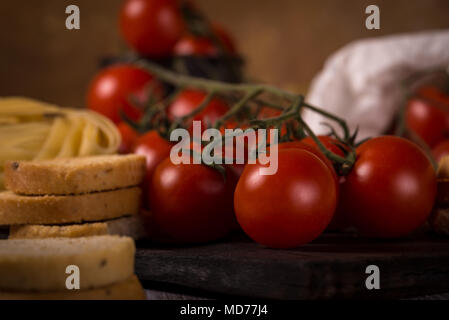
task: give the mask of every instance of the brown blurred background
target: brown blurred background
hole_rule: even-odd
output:
[[[196,0],[197,4],[211,19],[220,23],[232,32],[240,50],[246,59],[248,75],[255,79],[289,88],[304,88],[322,65],[328,55],[354,39],[397,33],[449,27],[449,0],[227,0]],[[126,49],[120,37],[117,25],[117,18],[121,0],[19,0],[11,1],[1,0],[0,8],[0,95],[24,95],[63,105],[83,106],[87,84],[96,71],[101,57],[123,53]],[[71,31],[65,29],[65,7],[70,4],[79,5],[81,13],[81,30]],[[377,4],[381,11],[381,30],[365,30],[365,8],[370,4]]]

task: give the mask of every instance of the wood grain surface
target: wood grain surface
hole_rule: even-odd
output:
[[[136,272],[141,280],[167,284],[196,289],[214,294],[234,295],[248,297],[279,299],[357,298],[404,298],[449,292],[449,239],[430,237],[391,241],[381,241],[346,235],[327,234],[315,242],[293,250],[276,250],[265,248],[240,236],[212,244],[182,247],[164,246],[147,243],[138,243],[136,258]],[[365,272],[366,267],[373,264],[380,268],[380,290],[366,290],[365,281],[368,276]]]

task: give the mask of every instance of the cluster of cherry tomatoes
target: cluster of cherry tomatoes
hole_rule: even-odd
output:
[[[357,159],[349,175],[339,178],[331,162],[321,152],[310,137],[297,141],[281,143],[279,148],[277,173],[271,176],[259,175],[260,164],[234,165],[226,166],[226,179],[217,171],[204,165],[175,165],[168,159],[172,145],[153,130],[141,135],[120,120],[120,108],[136,119],[140,117],[140,110],[129,104],[121,104],[113,100],[123,101],[130,92],[145,92],[145,84],[156,82],[152,76],[136,68],[127,66],[115,66],[116,74],[126,74],[117,80],[106,77],[94,82],[95,95],[88,95],[90,99],[100,99],[89,105],[103,108],[99,110],[116,122],[123,138],[121,152],[133,152],[143,154],[147,157],[147,175],[145,181],[145,205],[151,212],[148,224],[161,234],[162,238],[184,243],[213,241],[238,228],[243,229],[251,238],[260,243],[274,248],[292,248],[313,240],[329,227],[354,226],[362,233],[370,236],[391,238],[405,236],[424,223],[432,209],[436,193],[435,171],[427,155],[416,144],[401,138],[389,136],[370,139],[357,148]],[[185,90],[179,94],[166,110],[168,119],[178,118],[191,113],[206,98],[206,93],[196,90]],[[227,103],[219,98],[214,98],[193,120],[200,120],[204,123],[212,123],[229,110]],[[418,127],[410,115],[418,102],[412,100],[407,111],[407,124],[424,139],[429,139],[439,127],[435,124]],[[343,156],[345,147],[332,137],[324,136],[319,138],[325,146],[337,155]],[[259,113],[263,117],[276,116],[277,111],[268,109]],[[433,109],[428,102],[420,104],[427,110],[440,114],[440,109]],[[111,97],[108,103],[101,103],[102,94]],[[433,143],[444,141],[444,129],[439,136]],[[438,124],[447,118],[434,117]],[[235,127],[234,123],[228,123],[228,127]]]
[[[233,56],[237,54],[234,41],[226,30],[217,23],[190,17],[199,11],[191,0],[124,0],[119,16],[120,31],[126,43],[142,57],[156,60],[176,56],[216,57],[223,54]],[[127,148],[129,137],[135,135],[129,126],[122,122],[123,115],[134,122],[142,118],[143,110],[129,99],[134,96],[135,102],[147,102],[149,88],[153,83],[153,76],[129,63],[120,63],[108,67],[98,73],[89,85],[87,96],[87,107],[108,117],[116,123],[122,133],[124,142],[121,148],[123,152],[132,150]],[[187,92],[180,99],[179,105],[184,103],[196,105],[202,94]],[[200,25],[201,29],[189,27],[189,21],[193,19],[193,24]],[[162,86],[157,86],[156,91],[163,92]],[[178,112],[174,110],[174,116]]]
[[[148,223],[161,239],[185,243],[200,243],[216,240],[239,228],[258,243],[275,248],[292,248],[314,240],[327,228],[351,226],[368,236],[390,238],[406,236],[425,222],[432,209],[436,194],[436,182],[435,171],[429,158],[416,144],[399,137],[386,136],[370,139],[356,148],[356,162],[347,176],[339,176],[332,163],[320,150],[311,137],[279,144],[278,169],[274,175],[260,175],[261,163],[224,165],[224,173],[202,164],[173,164],[168,156],[173,145],[154,130],[143,133],[137,132],[120,119],[124,116],[135,121],[142,119],[143,111],[130,100],[131,95],[135,101],[147,101],[150,87],[153,96],[164,96],[164,88],[152,75],[132,65],[118,64],[105,69],[92,81],[88,93],[88,107],[108,117],[115,122],[122,136],[121,153],[138,153],[147,156],[147,170],[144,185],[144,202],[151,215],[146,217]],[[187,33],[178,0],[125,0],[120,16],[121,31],[127,43],[142,55],[155,58],[172,54],[196,54],[215,55],[218,49],[210,39],[203,38]],[[406,111],[406,125],[433,149],[437,157],[449,150],[446,134],[449,127],[449,98],[435,89],[426,88],[410,101]],[[207,94],[199,90],[185,89],[166,108],[167,119],[171,121],[190,114],[201,104]],[[215,96],[202,111],[188,121],[199,120],[204,124],[212,124],[231,108],[226,101]],[[321,143],[336,155],[344,156],[350,147],[329,136],[319,136]],[[213,25],[212,29],[224,49],[234,53],[233,43],[220,27]],[[258,115],[263,118],[278,116],[281,111],[265,108]],[[238,125],[231,120],[225,124],[225,128],[234,128]]]
[[[374,138],[362,144],[357,150],[357,160],[353,169],[346,177],[339,177],[335,171],[332,164],[321,152],[311,138],[279,144],[278,169],[274,175],[261,175],[259,169],[264,166],[260,164],[246,164],[242,170],[236,170],[231,164],[226,168],[226,179],[217,171],[204,165],[182,164],[174,165],[169,158],[171,144],[152,131],[143,136],[147,143],[143,145],[137,140],[136,152],[146,154],[148,161],[148,175],[146,179],[146,205],[152,210],[151,224],[158,231],[172,240],[183,243],[211,241],[222,237],[240,226],[249,237],[264,245],[275,248],[292,248],[312,241],[331,225],[355,226],[361,233],[374,237],[387,238],[406,236],[425,222],[432,209],[436,194],[436,181],[434,169],[424,152],[415,144],[402,138],[390,136]],[[343,153],[335,139],[321,135],[320,140],[339,153]]]
[[[405,236],[423,224],[431,212],[436,194],[436,182],[435,171],[427,155],[415,144],[402,138],[391,136],[378,137],[365,142],[357,148],[357,161],[348,175],[340,178],[332,163],[320,150],[311,137],[279,144],[278,169],[274,175],[261,175],[259,169],[263,164],[225,165],[225,175],[210,167],[199,164],[173,164],[169,157],[172,143],[161,137],[155,129],[140,136],[128,127],[118,124],[123,136],[123,152],[133,152],[146,155],[147,161],[147,174],[144,185],[145,195],[145,205],[151,212],[148,222],[162,239],[184,243],[200,243],[216,240],[239,228],[256,241],[267,246],[277,248],[292,248],[311,241],[320,235],[328,227],[354,226],[362,233],[372,237],[390,238]],[[166,109],[168,119],[178,118],[191,113],[205,99],[206,93],[195,90],[184,90]],[[227,102],[215,97],[204,109],[191,120],[199,120],[205,123],[212,123],[229,110]],[[346,147],[333,137],[319,136],[320,141],[335,154],[344,156]],[[276,115],[277,111],[269,110],[258,113],[263,117]],[[227,127],[236,126],[230,122]]]
[[[173,55],[179,56],[188,55],[192,55],[213,56],[220,55],[222,50],[231,55],[236,53],[234,42],[226,31],[221,26],[216,23],[211,23],[206,27],[211,29],[206,31],[193,27],[189,27],[189,22],[196,17],[189,17],[196,14],[199,11],[191,1],[179,0],[125,0],[120,12],[120,16],[119,23],[121,32],[127,44],[141,55],[150,58],[162,58]],[[208,21],[200,21],[203,24]]]

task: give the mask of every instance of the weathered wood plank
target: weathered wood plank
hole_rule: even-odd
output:
[[[147,243],[139,243],[136,258],[136,272],[142,280],[162,282],[218,293],[251,297],[282,299],[350,298],[390,297],[401,298],[449,291],[449,240],[433,237],[395,241],[381,241],[344,235],[325,235],[315,242],[293,250],[276,250],[265,248],[244,238],[235,239],[204,245],[182,247],[164,246]],[[376,264],[380,269],[380,290],[367,290],[365,286],[366,275],[365,270],[369,264]]]

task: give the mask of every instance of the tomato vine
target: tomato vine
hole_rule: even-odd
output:
[[[257,129],[274,127],[279,129],[283,124],[287,124],[287,129],[280,141],[290,141],[299,136],[309,136],[314,140],[318,147],[335,165],[339,173],[345,175],[350,171],[355,161],[355,132],[351,135],[349,128],[344,119],[323,110],[306,102],[303,95],[290,92],[276,87],[263,84],[237,83],[229,83],[177,74],[158,65],[144,60],[135,61],[135,65],[150,73],[161,82],[168,84],[174,88],[172,93],[162,100],[149,104],[144,119],[158,129],[163,137],[168,137],[171,131],[182,126],[185,121],[192,118],[204,109],[215,96],[235,101],[228,111],[214,122],[211,127],[218,129],[231,119],[238,119],[242,113],[250,113],[249,128]],[[336,154],[324,146],[307,123],[303,119],[301,113],[305,108],[320,114],[334,123],[341,129],[343,136],[337,137],[339,141],[349,147],[344,157]],[[197,89],[206,93],[205,97],[195,110],[184,116],[175,119],[168,124],[164,113],[169,104],[184,89]],[[265,107],[283,111],[280,115],[264,119],[256,119],[256,112],[251,111],[253,105]],[[332,133],[336,135],[335,130],[331,129]],[[295,122],[292,126],[290,122]]]

